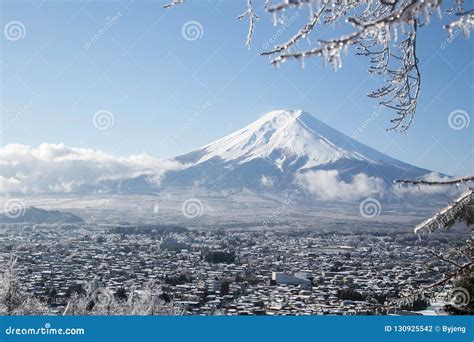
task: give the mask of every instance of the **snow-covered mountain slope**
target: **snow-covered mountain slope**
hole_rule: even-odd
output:
[[[15,194],[67,193],[73,195],[102,194],[153,194],[181,189],[187,191],[197,186],[205,190],[236,194],[243,191],[282,197],[283,191],[301,191],[299,198],[315,198],[323,200],[348,200],[371,196],[382,196],[393,191],[393,179],[402,178],[435,177],[427,170],[418,168],[396,160],[356,141],[330,127],[309,114],[299,110],[280,110],[268,113],[253,123],[227,136],[184,155],[167,160],[158,160],[146,154],[118,157],[96,150],[70,147],[60,144],[41,144],[38,148],[17,144],[10,144],[0,149],[0,162],[2,169],[0,176],[0,193]]]
[[[310,167],[336,161],[342,158],[364,160],[365,156],[354,149],[339,145],[346,145],[347,139],[341,139],[341,134],[308,114],[298,110],[293,111],[282,110],[280,111],[272,111],[253,123],[227,136],[186,155],[176,158],[182,161],[197,163],[201,163],[216,157],[226,161],[236,160],[241,164],[257,158],[270,158],[277,151],[284,152],[276,164],[281,165],[287,157],[294,156],[308,158],[304,167]]]
[[[356,176],[391,185],[394,179],[401,177],[417,178],[430,173],[430,171],[412,166],[394,159],[360,143],[330,127],[302,110],[279,110],[270,112],[251,124],[231,134],[191,152],[175,158],[172,161],[188,165],[181,170],[166,173],[162,185],[202,185],[213,189],[232,188],[247,188],[255,190],[279,190],[295,186],[295,184],[310,186],[316,181],[326,182],[333,180],[351,185]]]

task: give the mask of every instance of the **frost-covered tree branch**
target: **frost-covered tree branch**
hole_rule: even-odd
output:
[[[324,4],[321,8],[317,13],[313,15],[311,21],[306,24],[300,31],[289,40],[285,43],[275,46],[272,50],[260,53],[263,55],[270,55],[278,53],[287,50],[294,45],[299,41],[307,37],[308,35],[319,21],[321,16],[323,12],[326,8],[327,4]]]
[[[470,12],[458,14],[460,17],[456,20],[445,26],[445,29],[448,30],[449,34],[452,35],[458,29],[460,29],[463,33],[466,38],[470,37],[470,32],[473,30],[474,26],[474,10],[471,10]]]
[[[463,275],[463,273],[469,270],[473,267],[473,262],[471,261],[461,266],[457,269],[454,271],[447,274],[440,280],[428,286],[426,289],[434,288],[442,285],[454,279],[458,278]]]
[[[290,38],[260,54],[269,56],[271,64],[278,65],[289,60],[297,60],[303,65],[305,59],[314,57],[322,58],[325,64],[329,64],[336,69],[342,66],[341,54],[351,47],[357,47],[357,54],[368,57],[370,65],[368,69],[370,73],[382,77],[386,85],[368,94],[368,96],[379,100],[381,105],[396,112],[396,117],[391,120],[391,129],[405,131],[412,125],[421,88],[421,76],[416,49],[418,29],[427,26],[433,13],[443,14],[442,6],[449,8],[443,12],[447,15],[454,15],[459,17],[445,27],[451,35],[455,30],[462,30],[467,38],[473,27],[474,19],[473,11],[465,11],[463,0],[294,0],[264,0],[261,11],[270,15],[275,26],[287,24],[286,19],[291,11],[298,11],[303,8],[308,8],[308,22]],[[337,27],[344,18],[352,32],[330,39],[316,39],[313,43],[309,41],[310,35],[317,35],[319,27]],[[254,35],[256,20],[259,18],[251,0],[247,0],[247,9],[237,19],[249,18],[249,27],[245,44],[248,48]],[[173,0],[164,7],[173,7],[185,0]]]
[[[252,0],[247,0],[247,10],[236,18],[240,20],[241,20],[248,16],[249,20],[249,28],[245,45],[249,48],[250,48],[251,43],[255,26],[255,22],[259,19],[259,16],[255,14],[252,4]]]
[[[442,278],[438,281],[408,294],[404,300],[415,299],[428,293],[433,289],[438,288],[447,284],[465,283],[470,284],[472,281],[474,266],[474,237],[472,229],[471,235],[464,245],[449,250],[443,253],[439,251],[428,250],[428,253],[451,267],[451,271],[445,273]],[[447,206],[437,212],[431,217],[427,219],[415,227],[414,232],[419,234],[423,231],[427,231],[431,233],[439,229],[445,228],[449,228],[456,223],[463,222],[468,226],[474,224],[474,191],[471,187],[470,190],[459,197]],[[397,180],[395,183],[406,185],[425,186],[449,186],[463,184],[467,185],[474,180],[473,175],[444,181],[408,180]],[[469,310],[469,305],[465,308]]]
[[[369,70],[369,72],[383,75],[387,85],[370,93],[368,97],[384,99],[379,103],[388,108],[395,110],[398,116],[390,120],[392,124],[391,129],[396,129],[404,131],[410,127],[413,121],[421,86],[421,76],[418,64],[418,59],[416,55],[417,21],[415,20],[411,26],[411,31],[407,34],[407,38],[393,46],[398,49],[398,53],[394,53],[390,52],[388,42],[389,38],[386,38],[387,43],[384,44],[384,49],[382,53],[382,57],[377,57],[377,53],[370,61],[372,65]],[[390,58],[401,64],[396,68],[391,68]],[[371,52],[368,48],[365,51]]]
[[[457,267],[458,268],[462,268],[463,266],[459,264],[456,260],[453,260],[453,258],[448,257],[439,252],[438,252],[431,250],[428,249],[427,252],[432,255],[436,257],[438,259],[447,263],[449,263]]]
[[[418,233],[425,230],[432,232],[440,228],[450,228],[454,223],[463,221],[468,225],[474,223],[474,210],[473,205],[474,195],[474,191],[470,189],[470,191],[462,195],[446,207],[440,210],[434,215],[421,223],[415,227],[414,232]]]
[[[370,97],[380,99],[380,104],[396,111],[397,117],[391,120],[393,129],[404,131],[411,126],[416,109],[418,96],[420,91],[421,79],[416,52],[416,45],[419,11],[427,11],[440,5],[440,1],[429,1],[423,2],[415,1],[405,2],[404,6],[397,7],[397,2],[380,2],[373,7],[369,5],[361,14],[347,17],[347,22],[357,29],[354,33],[328,41],[318,40],[319,46],[308,50],[288,52],[290,46],[280,46],[270,54],[277,54],[281,51],[285,51],[272,59],[272,64],[278,64],[290,59],[302,59],[314,56],[320,56],[335,68],[341,67],[341,52],[356,44],[359,48],[358,54],[370,57],[370,73],[382,75],[386,81],[387,85],[369,94]],[[362,3],[359,1],[338,2],[338,6],[332,6],[329,10],[325,10],[325,18],[324,23],[332,23],[342,16],[347,15],[347,11],[356,9]],[[404,29],[405,23],[410,27],[409,31],[405,32],[406,38],[397,43],[398,29]],[[317,16],[302,30],[305,37],[314,27],[319,18]],[[299,37],[300,33],[289,40]],[[392,53],[391,48],[398,51]]]
[[[474,176],[465,176],[467,177],[456,178],[446,181],[438,181],[416,180],[408,180],[404,179],[396,180],[395,183],[398,184],[420,185],[458,185],[460,184],[474,182]]]
[[[184,3],[185,0],[172,0],[172,1],[164,5],[163,8],[168,8],[173,7],[180,4]]]

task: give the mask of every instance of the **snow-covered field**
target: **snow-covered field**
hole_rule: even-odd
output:
[[[24,207],[33,206],[49,210],[61,210],[73,212],[89,222],[104,224],[138,223],[151,224],[180,224],[192,227],[256,227],[285,226],[322,228],[332,226],[352,224],[374,228],[395,225],[408,228],[412,227],[434,211],[436,204],[430,207],[417,208],[412,204],[375,202],[374,212],[364,214],[361,202],[338,203],[321,201],[302,202],[291,193],[280,196],[263,196],[248,192],[224,195],[197,189],[189,190],[180,189],[174,191],[168,190],[156,195],[111,195],[71,196],[34,196],[20,199]],[[0,207],[5,207],[10,199],[0,198]]]

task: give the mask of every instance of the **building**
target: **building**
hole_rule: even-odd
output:
[[[312,274],[309,272],[297,272],[294,276],[283,272],[272,272],[271,284],[286,285],[292,285],[299,286],[305,289],[312,289],[312,281],[305,277],[309,274],[312,278]]]

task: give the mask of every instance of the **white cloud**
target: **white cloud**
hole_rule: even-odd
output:
[[[7,178],[3,176],[0,175],[0,193],[19,192],[21,192],[25,190],[25,189],[22,183],[17,179],[13,177]]]
[[[152,180],[158,183],[166,170],[179,169],[181,164],[161,161],[146,154],[133,155],[125,157],[116,157],[97,150],[68,147],[63,144],[48,144],[44,143],[35,148],[26,145],[16,144],[9,144],[0,149],[0,193],[15,192],[70,192],[82,185],[93,185],[104,180],[120,180],[148,174]]]
[[[272,188],[274,186],[274,182],[273,178],[262,175],[260,179],[260,183],[263,187]]]
[[[339,178],[339,172],[336,170],[321,170],[317,171],[312,171],[300,174],[296,177],[297,183],[318,198],[324,200],[355,200],[375,194],[383,194],[385,190],[384,181],[379,178],[366,176],[368,175],[361,173],[354,176],[350,182],[345,182]]]

